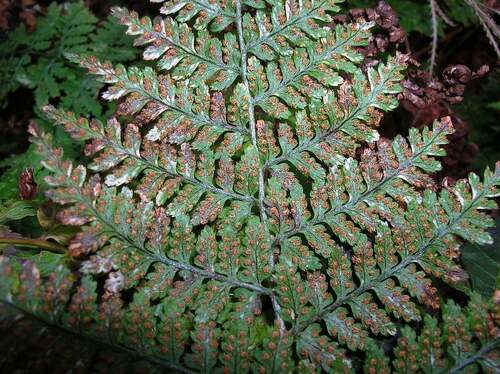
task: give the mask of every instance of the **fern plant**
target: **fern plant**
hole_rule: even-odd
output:
[[[119,101],[117,116],[102,124],[47,105],[46,115],[77,139],[86,141],[85,154],[94,159],[87,167],[65,160],[61,149],[52,147],[50,136],[34,126],[30,130],[47,169],[51,171],[49,197],[63,207],[57,216],[63,224],[82,227],[68,246],[68,254],[80,267],[73,274],[63,260],[56,271],[42,275],[34,262],[3,259],[2,297],[57,325],[130,349],[180,372],[348,372],[363,369],[368,372],[402,372],[458,370],[478,360],[485,369],[492,368],[498,337],[498,307],[462,309],[439,293],[436,284],[446,284],[467,292],[467,274],[458,263],[460,243],[464,240],[479,244],[492,242],[487,230],[495,222],[481,210],[494,208],[500,182],[500,163],[494,171],[486,170],[482,182],[476,174],[440,190],[429,175],[441,168],[438,160],[453,128],[448,117],[421,131],[412,128],[407,138],[382,139],[376,130],[384,111],[395,109],[406,58],[400,54],[363,73],[357,48],[367,44],[372,24],[358,23],[327,28],[331,15],[338,11],[337,0],[305,1],[231,1],[163,2],[160,12],[164,15],[153,20],[117,7],[112,13],[136,38],[136,45],[145,45],[144,60],[158,60],[154,66],[127,68],[87,56],[70,56],[109,86],[102,97]],[[384,341],[399,335],[399,344],[391,353]],[[468,321],[458,333],[450,320],[457,317]],[[472,295],[472,305],[482,305],[479,295]],[[412,363],[403,360],[408,350]]]
[[[48,7],[45,15],[38,17],[36,29],[33,33],[28,33],[24,25],[11,32],[0,45],[0,107],[9,107],[9,95],[23,87],[30,89],[35,101],[34,111],[40,117],[40,107],[49,103],[57,104],[61,108],[80,114],[91,115],[101,118],[114,111],[114,104],[106,104],[99,100],[99,90],[104,86],[87,75],[85,70],[74,64],[65,57],[66,53],[90,54],[102,57],[106,56],[114,62],[124,62],[134,60],[138,57],[137,50],[132,47],[132,38],[123,35],[123,26],[119,25],[110,17],[100,22],[82,2],[58,4],[54,2]],[[17,180],[22,171],[33,166],[35,175],[42,181],[44,175],[40,164],[40,157],[36,152],[32,146],[22,155],[14,154],[0,162],[0,202],[18,198]],[[62,131],[56,131],[57,145],[62,147],[67,151],[67,155],[75,158],[80,151]],[[36,119],[45,129],[50,129],[51,125],[40,119]]]
[[[127,37],[123,36],[122,28],[109,19],[98,25],[98,20],[82,2],[59,4],[55,2],[50,4],[45,15],[38,18],[36,29],[33,33],[28,33],[24,25],[11,32],[0,45],[0,78],[2,82],[0,89],[1,107],[7,106],[9,94],[24,85],[33,91],[37,109],[56,99],[63,108],[81,113],[103,116],[103,109],[97,98],[97,93],[102,85],[87,77],[84,72],[71,64],[65,57],[65,53],[93,54],[102,57],[106,56],[116,62],[132,61],[136,56]]]
[[[480,25],[484,32],[497,57],[500,57],[500,50],[498,46],[498,40],[500,36],[500,30],[494,19],[495,14],[498,12],[491,4],[485,1],[469,0],[430,0],[426,1],[400,0],[387,0],[387,2],[396,12],[405,31],[409,34],[412,32],[418,32],[432,38],[430,65],[430,71],[432,75],[436,63],[438,43],[438,35],[443,35],[448,27],[470,27],[474,25]],[[350,0],[348,5],[352,8],[374,6],[377,1],[365,0]]]

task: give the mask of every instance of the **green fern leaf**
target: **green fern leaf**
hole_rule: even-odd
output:
[[[494,221],[481,211],[494,208],[500,182],[500,164],[481,179],[474,174],[452,186],[437,187],[430,175],[441,168],[437,159],[453,130],[450,117],[435,122],[431,128],[410,131],[407,138],[383,139],[376,130],[384,111],[395,109],[406,58],[400,54],[364,72],[359,67],[361,58],[356,48],[368,42],[370,25],[356,23],[331,30],[326,25],[337,10],[336,1],[237,1],[230,4],[219,2],[166,2],[161,10],[170,17],[151,20],[119,8],[113,12],[137,39],[135,44],[146,44],[145,59],[159,59],[157,66],[127,68],[87,56],[70,55],[108,86],[105,99],[120,101],[117,115],[104,123],[79,117],[48,105],[44,109],[48,117],[75,138],[86,142],[85,154],[93,159],[86,167],[65,160],[62,150],[52,147],[51,136],[33,126],[30,131],[49,171],[50,199],[64,206],[58,218],[64,223],[83,228],[69,244],[69,256],[81,262],[78,274],[81,280],[60,323],[76,323],[75,328],[98,332],[111,323],[112,344],[131,348],[176,370],[199,372],[251,372],[277,373],[363,370],[389,372],[391,364],[382,344],[390,336],[406,336],[419,360],[400,363],[404,351],[396,347],[393,367],[437,372],[482,358],[482,350],[491,347],[491,333],[462,337],[471,354],[460,355],[456,346],[444,350],[443,337],[453,333],[449,320],[462,314],[437,293],[435,278],[455,288],[465,290],[466,274],[457,261],[462,240],[483,244],[492,242],[487,230]],[[421,307],[438,309],[443,302],[443,324]],[[37,279],[28,296],[34,299],[41,280]],[[1,292],[15,300],[17,292],[10,287]],[[354,355],[364,358],[362,363],[351,362]],[[480,329],[486,325],[474,318]]]
[[[424,326],[419,336],[414,331],[407,327],[402,330],[402,334],[395,349],[396,358],[393,364],[395,369],[399,372],[418,372],[419,370],[427,372],[443,371],[445,368],[449,368],[449,372],[458,372],[465,368],[471,371],[477,371],[479,365],[485,370],[495,370],[495,364],[492,365],[498,353],[497,348],[500,342],[494,331],[488,330],[484,318],[492,306],[483,300],[478,294],[474,294],[469,304],[463,309],[451,300],[444,306],[442,314],[443,323],[439,326],[436,319],[428,316],[425,319]],[[477,351],[478,340],[485,345]]]
[[[102,106],[98,100],[98,92],[102,85],[90,78],[79,68],[69,63],[65,56],[73,54],[94,54],[101,57],[108,56],[114,61],[129,61],[135,59],[136,51],[131,48],[131,41],[123,36],[122,27],[113,23],[109,19],[100,26],[96,17],[80,2],[59,5],[54,2],[47,9],[46,14],[38,19],[36,31],[28,35],[23,26],[8,35],[7,40],[0,45],[0,62],[1,60],[0,76],[6,83],[0,92],[0,98],[6,98],[9,93],[16,90],[20,85],[26,86],[34,91],[36,110],[49,102],[58,102],[60,106],[80,114],[89,113],[98,116],[103,116]]]

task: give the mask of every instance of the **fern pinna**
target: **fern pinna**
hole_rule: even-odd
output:
[[[85,154],[94,160],[86,167],[65,161],[61,149],[52,149],[50,137],[32,126],[33,139],[44,156],[44,166],[51,171],[49,198],[65,207],[58,215],[63,224],[82,226],[82,231],[69,243],[69,255],[80,262],[78,274],[63,269],[52,274],[39,291],[32,288],[44,278],[29,264],[3,263],[5,274],[19,268],[19,279],[2,291],[13,301],[20,292],[22,301],[54,323],[133,349],[176,370],[187,372],[346,372],[364,369],[368,372],[436,372],[469,368],[493,369],[498,341],[498,308],[472,296],[471,305],[462,308],[439,295],[435,285],[445,283],[466,290],[467,275],[457,261],[462,240],[483,244],[492,241],[486,229],[494,223],[481,209],[494,209],[500,181],[500,164],[481,179],[474,174],[452,186],[437,187],[429,175],[440,169],[441,146],[453,129],[448,117],[421,131],[412,128],[407,138],[382,139],[376,129],[384,111],[395,109],[406,56],[398,55],[362,72],[360,48],[369,41],[371,24],[361,22],[329,29],[330,17],[339,10],[336,0],[154,1],[163,3],[160,11],[164,16],[151,20],[118,7],[112,13],[136,38],[135,45],[145,45],[144,59],[157,62],[144,68],[117,66],[89,57],[71,56],[109,86],[103,98],[120,101],[116,116],[104,124],[46,106],[47,115],[77,139],[86,140]],[[394,350],[387,344],[393,336],[400,337]],[[449,321],[454,318],[464,320],[459,327]],[[39,304],[30,293],[41,293]]]

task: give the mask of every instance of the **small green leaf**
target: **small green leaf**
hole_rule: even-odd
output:
[[[492,235],[495,241],[490,245],[479,245],[471,243],[464,244],[461,248],[461,258],[465,268],[470,273],[473,289],[486,297],[491,296],[494,290],[498,288],[496,283],[500,272],[500,232],[498,228],[500,225],[500,220],[496,219],[496,228],[492,230]]]
[[[11,221],[17,221],[27,217],[35,216],[36,212],[37,204],[33,202],[29,201],[13,201],[0,205],[0,224],[4,224]]]

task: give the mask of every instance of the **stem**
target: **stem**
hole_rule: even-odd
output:
[[[263,165],[260,159],[260,154],[257,141],[255,114],[255,99],[251,94],[247,76],[247,53],[248,49],[245,43],[243,34],[241,0],[236,0],[236,19],[239,44],[241,55],[241,77],[249,96],[248,109],[249,123],[252,145],[259,156],[258,167],[258,187],[259,185],[258,199],[261,221],[263,225],[267,225],[267,218],[264,201],[265,201],[265,188],[264,173],[265,165]],[[271,292],[270,295],[274,312],[279,328],[282,337],[286,329],[284,322],[281,317],[281,310],[279,305],[273,292]],[[274,267],[273,248],[272,243],[269,247],[269,256],[268,260],[271,267]]]
[[[21,238],[9,237],[0,237],[0,244],[7,244],[23,246],[33,247],[47,250],[58,253],[67,253],[67,248],[56,243],[48,241],[41,239]]]
[[[248,108],[249,122],[252,144],[258,155],[259,153],[256,131],[256,129],[254,99],[251,95],[247,75],[247,48],[245,44],[243,33],[241,7],[241,0],[236,0],[237,16],[237,27],[241,56],[241,76],[244,84],[250,97],[248,104]],[[264,225],[267,221],[267,217],[264,202],[265,198],[264,166],[262,165],[259,156],[258,175],[258,184],[259,188],[258,195],[258,201],[261,220]],[[270,262],[272,266],[274,265],[272,248],[271,246]]]
[[[249,124],[253,148],[259,153],[257,141],[255,115],[254,99],[251,95],[247,75],[247,48],[244,41],[243,32],[241,6],[241,0],[236,0],[236,9],[237,15],[236,19],[240,50],[241,54],[241,72],[242,80],[250,97],[248,105]],[[262,223],[265,224],[267,219],[264,201],[265,197],[264,169],[259,157],[258,173],[259,175],[259,209]]]
[[[466,3],[472,8],[485,32],[488,39],[490,43],[493,47],[495,51],[498,58],[500,58],[500,51],[499,47],[497,43],[497,39],[500,38],[500,29],[491,16],[479,6],[483,4],[479,4],[474,0],[465,0]]]
[[[275,315],[278,326],[281,334],[286,330],[285,324],[281,316],[281,308],[275,296],[276,295],[271,295],[271,300],[273,308],[275,312]]]
[[[431,55],[430,68],[430,72],[431,76],[433,76],[434,68],[436,60],[437,45],[438,41],[437,27],[436,4],[435,0],[429,0],[430,2],[431,15],[432,27],[432,48]]]
[[[448,371],[448,374],[452,374],[460,372],[462,369],[478,360],[479,359],[490,352],[494,349],[499,345],[500,345],[500,339],[498,338],[497,338],[483,347],[473,355],[468,357],[468,358],[463,361],[460,362],[454,367]]]
[[[449,42],[451,40],[456,36],[461,34],[465,31],[462,27],[458,27],[452,31],[442,37],[438,42],[438,44],[442,45]],[[410,54],[412,58],[419,58],[423,55],[425,54],[432,48],[432,44],[427,46],[426,46]]]

